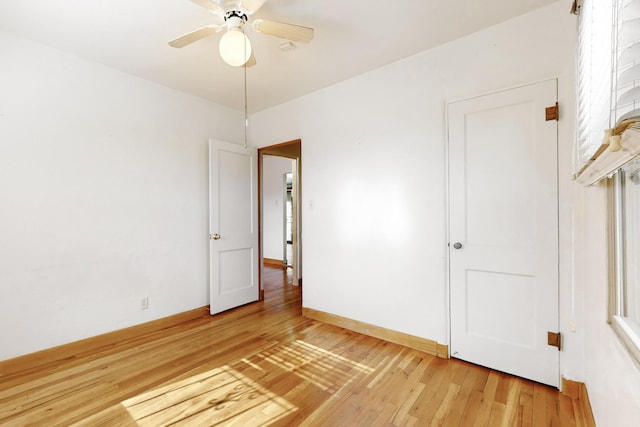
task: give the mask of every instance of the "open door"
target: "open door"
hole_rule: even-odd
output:
[[[257,150],[221,141],[210,139],[209,144],[210,251],[210,313],[215,314],[245,304],[259,300],[258,255],[258,231]]]

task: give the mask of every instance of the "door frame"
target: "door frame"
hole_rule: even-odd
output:
[[[292,171],[283,174],[283,215],[282,219],[283,227],[283,268],[288,267],[290,263],[293,269],[295,259],[289,259],[287,246],[289,245],[287,237],[287,219],[288,213],[287,206],[289,197],[291,197],[292,206],[291,207],[292,226],[291,233],[292,233],[291,240],[292,250],[295,233],[297,229],[297,218],[294,214],[293,203],[297,201],[297,195],[294,197],[293,193],[294,189],[297,189],[297,185],[293,185],[293,168]],[[288,175],[292,175],[291,189],[289,189],[289,185],[287,179]]]
[[[298,285],[302,285],[302,271],[301,267],[302,253],[301,237],[302,221],[302,216],[300,198],[301,197],[302,177],[301,139],[296,139],[264,147],[258,149],[258,232],[259,239],[258,246],[260,299],[264,301],[264,288],[262,279],[263,271],[263,253],[262,249],[263,227],[263,194],[262,183],[263,161],[264,155],[268,155],[289,158],[296,161],[296,167],[293,171],[296,192],[293,209],[294,215],[297,219],[297,225],[293,236],[294,258],[294,265],[293,272]]]
[[[451,252],[449,249],[451,242],[451,224],[450,220],[451,212],[451,203],[450,196],[451,192],[450,177],[450,136],[449,131],[450,127],[449,108],[450,104],[473,99],[537,84],[551,80],[555,80],[557,85],[557,90],[559,90],[560,76],[552,76],[546,78],[514,84],[497,89],[481,92],[467,96],[462,96],[445,100],[445,210],[445,223],[446,237],[445,260],[446,300],[447,311],[446,322],[446,331],[448,340],[447,345],[447,357],[451,358],[451,335],[452,331],[451,322],[452,311],[451,302]],[[558,215],[560,210],[560,178],[559,174],[560,162],[560,140],[559,127],[558,125],[557,136],[557,144],[556,151],[558,174],[557,190],[558,204]],[[560,235],[558,235],[558,289],[558,301],[560,301],[561,283],[560,258]],[[560,331],[560,320],[561,314],[558,308],[558,330]],[[561,380],[561,360],[559,360],[559,369],[558,376]],[[558,221],[558,234],[559,234],[560,223]]]

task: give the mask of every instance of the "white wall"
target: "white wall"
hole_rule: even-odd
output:
[[[0,360],[208,305],[208,190],[207,140],[211,137],[233,141],[241,140],[243,119],[239,113],[5,33],[0,33],[0,320]],[[140,310],[141,298],[149,296],[149,310]]]
[[[282,157],[266,155],[263,156],[262,171],[262,191],[263,199],[262,208],[263,220],[262,233],[263,257],[280,260],[283,260],[284,242],[284,231],[283,226],[284,210],[283,175],[286,173],[291,173],[293,169],[292,165],[294,160]]]
[[[608,315],[607,260],[607,216],[606,189],[601,186],[587,189],[577,188],[576,193],[581,202],[576,210],[576,291],[583,303],[585,312],[584,317],[585,343],[584,347],[585,381],[598,427],[612,427],[636,425],[640,417],[640,366],[630,355],[607,322]]]
[[[301,137],[304,168],[302,211],[304,227],[303,259],[304,275],[303,305],[309,307],[445,343],[448,339],[447,324],[445,150],[445,102],[552,77],[560,77],[560,103],[573,106],[573,38],[575,18],[568,15],[564,3],[548,7],[465,38],[392,64],[253,116],[253,138],[262,145]],[[573,121],[570,112],[561,125],[561,146],[571,146],[570,131]]]

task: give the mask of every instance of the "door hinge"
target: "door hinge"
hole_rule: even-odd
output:
[[[561,349],[561,334],[558,332],[548,332],[548,345],[557,347],[560,352]]]
[[[546,121],[556,120],[557,122],[559,119],[559,109],[557,101],[554,106],[549,107],[545,108],[545,117]]]
[[[580,15],[581,8],[582,6],[583,0],[574,0],[572,5],[571,8],[570,13],[576,15]]]

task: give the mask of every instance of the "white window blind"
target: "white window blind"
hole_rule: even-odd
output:
[[[614,78],[613,97],[615,101],[613,111],[614,120],[617,126],[629,119],[637,121],[640,117],[640,5],[640,0],[617,0],[614,12],[614,25],[616,36],[614,40]]]
[[[578,42],[578,113],[575,166],[577,181],[586,185],[592,185],[610,175],[640,154],[640,0],[584,0],[580,10]]]
[[[578,24],[578,64],[577,71],[578,85],[577,128],[577,139],[575,149],[575,172],[580,173],[590,162],[602,143],[604,135],[604,131],[610,127],[612,52],[613,0],[583,0],[580,8]]]

